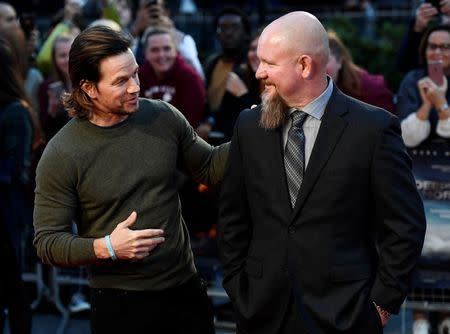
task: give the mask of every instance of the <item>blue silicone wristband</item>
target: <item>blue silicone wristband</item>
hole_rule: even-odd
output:
[[[105,235],[105,239],[108,252],[112,260],[116,260],[117,258],[117,257],[111,243],[110,236],[111,235],[107,235],[106,237]]]

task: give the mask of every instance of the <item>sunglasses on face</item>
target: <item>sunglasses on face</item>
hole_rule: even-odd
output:
[[[427,49],[434,51],[438,49],[438,48],[443,51],[449,51],[450,49],[450,43],[438,44],[433,43],[429,43],[427,46]]]

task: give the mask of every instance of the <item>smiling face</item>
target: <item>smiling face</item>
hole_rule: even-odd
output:
[[[115,56],[109,57],[100,62],[100,80],[95,84],[91,82],[86,82],[81,86],[91,99],[93,104],[92,117],[91,121],[94,119],[93,123],[99,124],[98,120],[113,120],[108,125],[115,124],[131,113],[135,112],[138,108],[138,98],[140,89],[138,75],[138,66],[134,56],[130,50]]]
[[[292,99],[298,91],[301,86],[298,70],[296,54],[286,46],[286,41],[279,35],[272,34],[269,30],[269,32],[263,33],[259,39],[257,51],[258,57],[260,61],[256,74],[256,78],[265,82],[265,89],[264,93],[269,97],[279,95],[289,106]]]
[[[244,25],[240,16],[236,14],[226,14],[219,18],[217,25],[217,32],[218,39],[224,52],[233,52],[241,49],[245,40],[246,33],[244,27]]]
[[[175,43],[172,38],[168,33],[156,34],[148,37],[146,50],[145,55],[146,60],[148,61],[154,70],[157,76],[160,77],[165,73],[171,69],[175,62],[177,54]]]
[[[443,62],[443,66],[447,73],[450,69],[450,33],[446,31],[442,30],[438,30],[431,33],[428,38],[426,50],[425,54],[427,63],[440,60]]]

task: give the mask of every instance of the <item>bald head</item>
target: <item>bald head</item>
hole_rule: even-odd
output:
[[[271,39],[271,42],[287,51],[297,54],[306,54],[311,56],[317,62],[319,66],[325,68],[328,61],[329,53],[329,47],[327,33],[325,29],[318,19],[313,15],[307,12],[301,11],[296,11],[285,15],[277,19],[268,25],[262,33],[261,38]]]
[[[327,33],[316,17],[306,12],[299,11],[290,13],[274,21],[265,28],[258,41],[257,53],[260,63],[256,73],[256,78],[264,82],[266,95],[272,100],[278,95],[287,107],[303,107],[321,94],[327,86],[326,66],[329,58],[329,46]]]

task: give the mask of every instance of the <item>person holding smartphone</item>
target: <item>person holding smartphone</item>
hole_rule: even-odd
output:
[[[409,25],[406,30],[399,47],[396,61],[397,69],[404,73],[419,67],[419,58],[417,52],[419,48],[420,42],[426,31],[430,25],[445,24],[450,24],[450,0],[421,0]]]
[[[145,60],[145,51],[143,38],[147,29],[158,28],[174,29],[174,34],[176,41],[176,46],[180,54],[187,63],[195,69],[202,79],[204,79],[203,69],[198,57],[198,53],[196,43],[191,35],[185,33],[176,28],[174,23],[171,19],[164,0],[140,0],[135,19],[133,23],[130,27],[130,33],[136,40],[133,52],[139,65],[143,64]]]
[[[420,50],[420,56],[424,67],[408,72],[404,78],[399,88],[397,110],[401,121],[402,135],[407,147],[415,147],[425,143],[437,137],[446,138],[450,138],[450,109],[448,103],[450,100],[450,93],[448,89],[448,85],[450,73],[450,26],[441,25],[429,29],[422,40]]]

